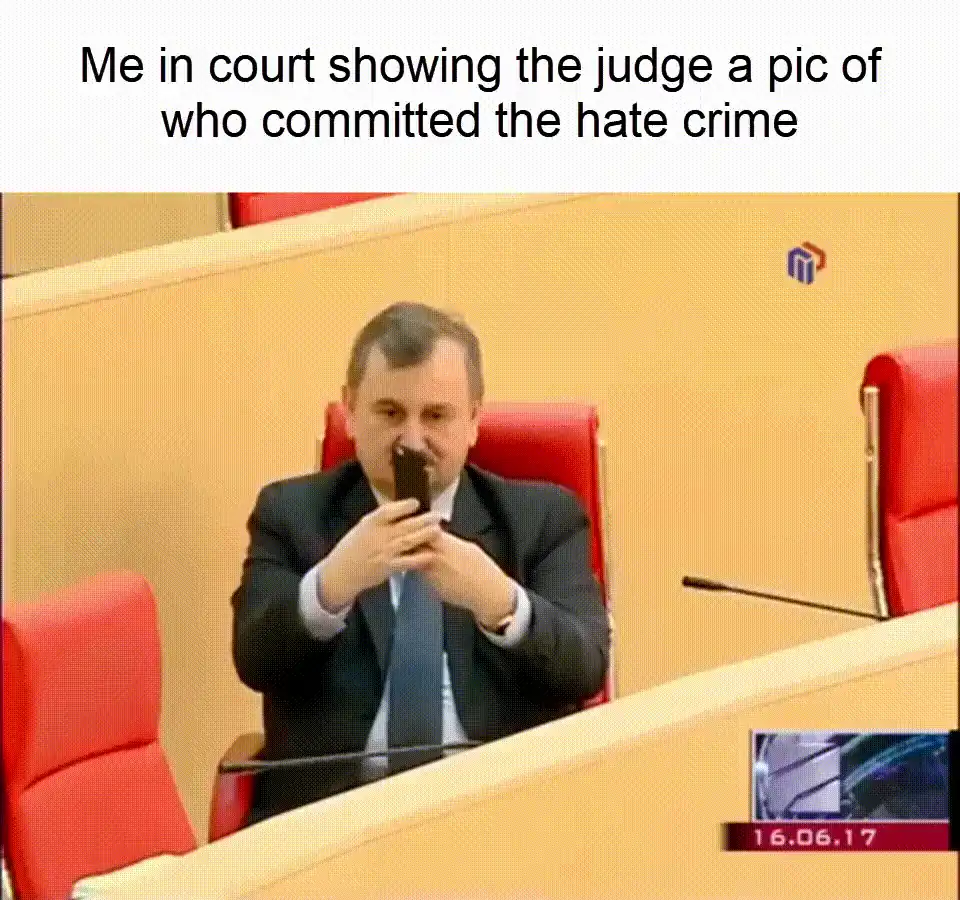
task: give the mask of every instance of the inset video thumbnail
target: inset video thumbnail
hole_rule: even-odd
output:
[[[838,820],[889,821],[944,821],[948,820],[949,784],[947,733],[755,732],[753,736],[753,817],[755,821]]]

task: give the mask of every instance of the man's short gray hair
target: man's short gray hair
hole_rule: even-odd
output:
[[[484,392],[481,352],[477,336],[461,317],[420,303],[396,303],[381,311],[363,327],[354,340],[347,371],[347,385],[352,390],[356,390],[365,372],[370,352],[375,345],[382,352],[391,368],[399,368],[421,364],[431,356],[439,339],[446,336],[464,347],[471,397],[476,404],[482,400]]]

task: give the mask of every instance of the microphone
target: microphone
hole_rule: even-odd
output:
[[[274,760],[261,760],[257,759],[225,761],[218,766],[218,773],[223,774],[243,772],[248,773],[322,765],[380,757],[389,757],[408,754],[473,748],[484,743],[475,739],[462,742],[394,748],[383,750],[370,750]]]
[[[743,587],[728,584],[696,576],[682,576],[682,586],[696,589],[714,591],[725,591],[816,609],[880,621],[887,621],[891,617],[859,610],[855,610],[807,601],[781,595],[758,591]]]

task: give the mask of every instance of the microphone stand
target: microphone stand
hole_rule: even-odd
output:
[[[439,745],[428,745],[386,749],[382,751],[358,751],[307,757],[272,760],[238,760],[221,762],[217,771],[222,774],[243,772],[247,773],[334,763],[361,760],[366,758],[385,757],[425,752],[467,749],[478,746],[484,742],[468,740],[469,741]]]
[[[751,589],[728,584],[696,576],[682,576],[682,586],[696,589],[714,591],[725,591],[811,608],[881,621],[888,621],[891,617],[860,610],[855,610],[807,601],[781,595],[758,591]]]

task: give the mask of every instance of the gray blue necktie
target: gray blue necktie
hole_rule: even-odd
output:
[[[442,740],[442,669],[443,647],[443,607],[435,591],[418,572],[408,571],[404,576],[395,618],[390,664],[390,695],[388,725],[388,748],[441,744]],[[394,773],[440,758],[441,751],[426,751],[422,753],[404,753],[389,758],[389,771]]]

